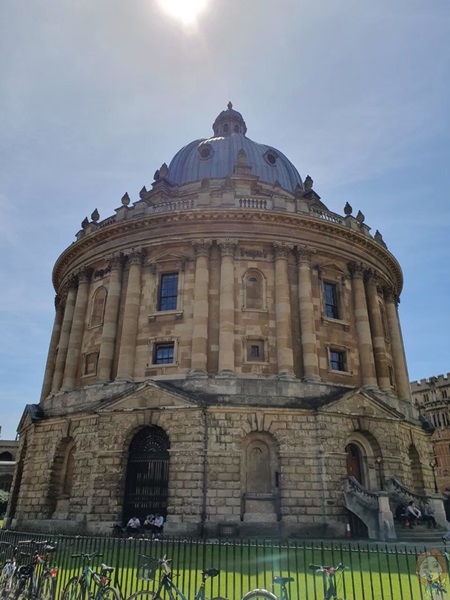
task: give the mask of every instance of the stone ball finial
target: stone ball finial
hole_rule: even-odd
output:
[[[351,216],[353,210],[351,205],[347,202],[346,203],[344,207],[344,214],[347,216]]]
[[[140,198],[142,199],[146,196],[148,192],[147,191],[146,186],[143,186],[139,193]]]
[[[228,110],[231,110],[233,106],[233,105],[231,101],[229,101],[227,105]]]
[[[123,206],[124,206],[128,207],[130,203],[130,198],[127,192],[123,195],[123,196],[121,200]]]
[[[81,225],[82,229],[85,230],[89,224],[89,221],[87,217],[85,217],[82,222]]]
[[[304,182],[305,190],[307,191],[312,189],[313,187],[313,180],[308,174]]]
[[[356,217],[357,222],[360,224],[364,223],[365,217],[363,213],[359,210]]]
[[[380,230],[376,230],[374,237],[375,241],[380,242],[384,241],[383,240],[382,235],[379,231]]]
[[[91,217],[91,218],[94,223],[97,223],[100,217],[99,213],[97,209],[97,208],[92,212]]]

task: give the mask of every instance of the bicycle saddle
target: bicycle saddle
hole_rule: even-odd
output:
[[[291,577],[283,577],[279,576],[281,577],[274,577],[273,582],[281,585],[285,585],[286,583],[293,582],[295,578]]]
[[[218,575],[219,574],[219,570],[215,568],[210,568],[203,571],[202,575],[206,577],[214,577]]]
[[[114,571],[114,567],[107,566],[107,565],[102,563],[101,566],[101,570],[105,572],[112,572]]]

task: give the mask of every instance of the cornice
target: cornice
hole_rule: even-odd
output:
[[[168,227],[179,224],[184,225],[195,222],[200,223],[258,222],[264,224],[273,224],[293,228],[292,232],[276,232],[277,239],[283,238],[289,244],[299,244],[299,232],[303,228],[309,232],[316,232],[328,238],[333,237],[347,241],[355,248],[367,251],[387,266],[394,279],[397,295],[401,292],[403,281],[401,267],[393,255],[385,248],[373,239],[346,226],[303,214],[282,212],[227,208],[206,210],[195,209],[170,213],[158,213],[127,221],[123,221],[106,226],[72,244],[60,255],[55,264],[52,277],[55,290],[58,291],[62,278],[67,276],[66,270],[71,270],[71,262],[103,243],[116,241],[118,247],[113,251],[118,252],[131,245],[127,235],[146,230],[147,234],[150,243],[152,234],[155,238],[167,236],[167,243],[173,243],[173,232],[165,233]],[[186,234],[187,243],[197,238],[198,233]],[[248,228],[249,233],[257,230]],[[112,254],[110,250],[104,254]],[[212,235],[208,231],[208,238]],[[229,226],[225,230],[230,231]],[[319,252],[319,247],[315,245]]]

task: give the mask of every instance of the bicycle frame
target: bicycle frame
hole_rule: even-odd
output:
[[[313,570],[322,574],[325,579],[326,585],[324,600],[337,600],[336,577],[336,573],[343,573],[343,571],[347,569],[343,564],[339,563],[336,567],[311,564],[309,565],[309,569]]]
[[[103,590],[110,585],[110,576],[102,570],[100,574],[99,574],[92,569],[90,562],[94,557],[99,557],[102,555],[96,554],[91,555],[73,555],[72,558],[82,557],[84,560],[83,569],[79,577],[83,584],[87,592],[90,599],[97,599],[103,597]],[[96,587],[94,592],[91,588],[91,580],[93,580]]]
[[[42,546],[43,554],[40,554],[38,550],[35,550],[29,563],[25,565],[15,566],[15,571],[14,576],[24,581],[24,586],[28,585],[30,590],[30,597],[37,597],[40,583],[46,575],[50,575],[51,578],[55,578],[58,574],[59,570],[57,567],[50,567],[49,564],[51,554],[55,551],[55,547],[53,546],[46,545],[46,542],[36,542],[32,541],[23,543],[32,544],[36,546]],[[36,571],[38,567],[42,567],[40,571],[37,575]]]
[[[155,592],[156,597],[160,597],[161,590],[164,590],[171,600],[176,600],[177,596],[182,600],[189,600],[185,595],[172,580],[172,572],[168,561],[165,557],[159,561],[164,573]],[[205,600],[205,589],[206,579],[209,577],[213,577],[217,575],[219,571],[216,569],[208,569],[202,573],[202,580],[194,600]]]

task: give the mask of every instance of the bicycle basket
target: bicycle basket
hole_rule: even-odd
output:
[[[137,573],[137,580],[150,581],[154,580],[156,571],[159,565],[159,560],[142,555],[139,558]]]

